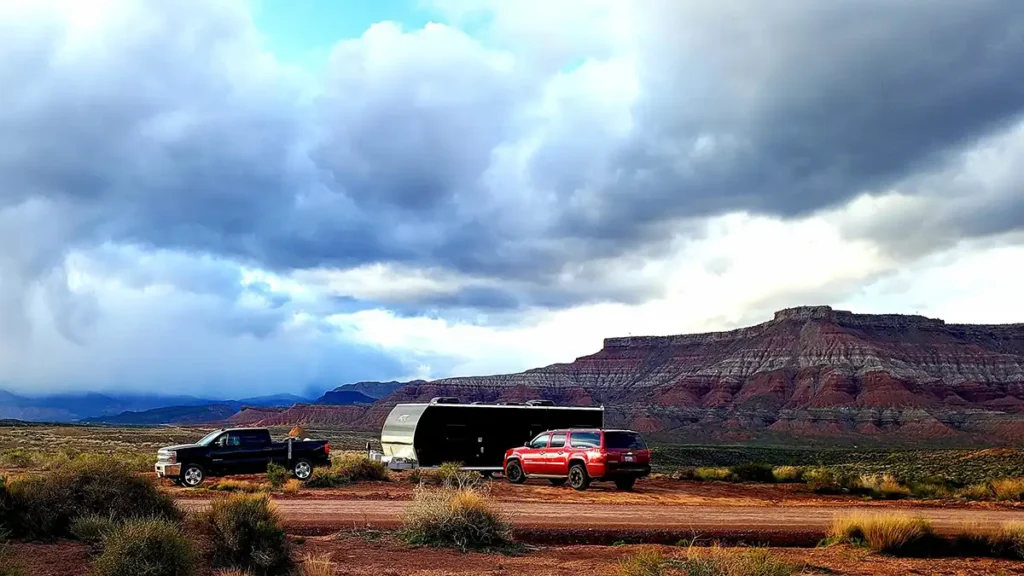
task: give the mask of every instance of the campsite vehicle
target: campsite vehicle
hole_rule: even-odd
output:
[[[464,469],[479,471],[486,475],[503,471],[506,451],[532,438],[538,433],[552,428],[569,427],[602,427],[604,422],[604,407],[557,406],[549,400],[533,400],[522,404],[510,403],[461,403],[457,398],[439,397],[427,403],[397,404],[387,418],[381,432],[382,453],[370,455],[393,469],[437,467],[446,462],[459,462]]]
[[[270,462],[279,464],[292,471],[296,478],[303,481],[309,478],[314,467],[330,465],[330,446],[328,441],[289,438],[283,442],[273,442],[268,428],[232,428],[213,431],[194,444],[171,446],[158,449],[155,469],[158,476],[171,478],[177,483],[190,487],[198,487],[207,476],[223,476],[266,472]]]
[[[558,429],[543,432],[522,446],[507,450],[504,461],[505,478],[511,483],[518,484],[529,478],[547,478],[555,486],[563,485],[567,481],[575,490],[585,490],[592,481],[613,481],[619,490],[631,490],[636,479],[650,474],[650,450],[641,436],[636,432],[629,430],[578,429]]]

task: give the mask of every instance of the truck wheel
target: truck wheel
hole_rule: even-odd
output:
[[[508,482],[514,484],[522,484],[525,480],[525,475],[521,466],[518,461],[513,460],[506,465],[505,472],[505,476]]]
[[[312,473],[313,467],[309,461],[305,459],[298,459],[293,466],[293,473],[298,480],[305,481],[309,479]]]
[[[584,465],[577,463],[570,467],[568,480],[571,487],[578,491],[586,490],[589,486],[591,480]]]
[[[614,483],[619,490],[628,491],[633,489],[636,479],[635,477],[624,477],[615,479]]]
[[[203,481],[205,478],[205,474],[203,468],[196,464],[188,464],[183,467],[180,478],[182,484],[187,487],[194,488],[198,487]]]
[[[550,485],[558,487],[565,485],[565,484],[567,480],[566,478],[553,478],[548,481],[552,484]]]

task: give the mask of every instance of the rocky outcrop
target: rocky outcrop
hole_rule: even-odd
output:
[[[991,443],[1019,441],[1024,430],[1024,324],[990,325],[958,325],[920,316],[856,314],[823,306],[782,309],[768,322],[737,330],[688,335],[607,338],[599,352],[564,363],[507,375],[456,378],[409,383],[370,407],[295,407],[274,417],[275,424],[318,423],[318,417],[337,425],[378,429],[391,407],[397,402],[424,401],[436,396],[454,396],[466,401],[522,401],[540,397],[561,404],[606,406],[609,422],[681,441],[822,440],[829,442]]]
[[[892,440],[1017,440],[1015,422],[1024,419],[1024,325],[958,325],[920,316],[856,314],[820,306],[782,309],[767,323],[731,331],[671,336],[608,338],[597,354],[517,374],[447,379],[402,388],[389,398],[390,402],[423,400],[442,395],[470,400],[522,400],[539,397],[565,404],[604,404],[613,423],[682,439],[781,437],[813,437]]]

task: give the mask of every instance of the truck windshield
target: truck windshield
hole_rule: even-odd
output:
[[[646,449],[646,444],[639,434],[628,432],[605,432],[605,447],[611,449]]]
[[[207,446],[216,438],[222,433],[218,430],[210,433],[205,436],[196,443],[197,445],[202,446]]]

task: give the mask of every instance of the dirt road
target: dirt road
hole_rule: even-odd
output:
[[[656,540],[672,541],[696,535],[703,537],[755,540],[778,545],[805,545],[820,540],[835,515],[849,513],[861,507],[802,506],[798,507],[621,505],[608,504],[519,502],[497,504],[508,515],[517,532],[542,540],[581,541],[612,540],[632,535],[644,535]],[[407,502],[392,500],[279,499],[276,503],[289,532],[315,534],[346,529],[399,527]],[[965,523],[985,529],[996,529],[1004,522],[1024,521],[1024,511],[920,508],[898,512],[927,517],[939,533],[952,533]],[[209,500],[196,498],[178,501],[183,508],[196,509],[208,506]],[[865,512],[880,512],[879,507],[864,507]]]

